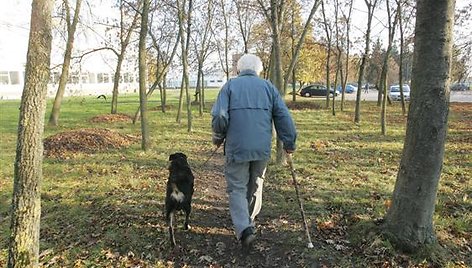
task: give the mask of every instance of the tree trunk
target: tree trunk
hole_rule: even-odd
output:
[[[388,78],[387,76],[389,67],[388,62],[391,53],[393,41],[395,34],[395,30],[398,20],[398,14],[399,16],[398,9],[400,4],[397,5],[397,11],[395,11],[393,22],[392,21],[390,6],[389,1],[391,0],[386,0],[387,13],[388,19],[388,30],[389,32],[388,43],[382,68],[381,79],[383,82],[382,98],[381,119],[381,129],[382,135],[386,135],[387,130],[386,127],[386,112],[387,100],[389,100],[387,92],[388,82]]]
[[[140,103],[141,125],[142,140],[141,144],[142,150],[147,151],[150,146],[150,136],[148,124],[147,111],[147,98],[146,94],[147,88],[147,74],[146,61],[147,57],[146,48],[146,41],[148,26],[148,16],[149,12],[150,0],[143,0],[143,7],[141,17],[141,27],[139,41],[139,89]]]
[[[280,37],[279,22],[280,24],[280,12],[279,8],[283,8],[277,2],[276,0],[271,0],[271,23],[272,33],[273,53],[273,58],[274,62],[273,65],[274,69],[273,81],[272,81],[278,90],[281,96],[285,96],[284,81],[282,66],[281,52]],[[276,164],[282,165],[286,163],[285,154],[283,148],[283,143],[277,138],[276,151]]]
[[[125,13],[123,9],[124,5],[123,1],[120,1],[120,45],[121,49],[120,50],[120,54],[118,54],[116,69],[115,68],[114,82],[112,94],[111,110],[111,114],[116,114],[117,112],[118,99],[120,78],[122,65],[128,45],[129,45],[131,36],[137,24],[139,16],[139,12],[135,12],[133,20],[129,28],[127,29],[124,28],[124,21],[123,23]],[[138,9],[140,6],[140,2],[138,2],[137,7]]]
[[[203,116],[204,104],[204,100],[205,82],[203,70],[201,70],[201,86],[199,96],[199,115],[202,116]]]
[[[358,81],[357,80],[358,88],[356,96],[355,115],[354,122],[359,123],[361,118],[360,113],[360,108],[362,88],[362,83],[364,79],[364,74],[366,63],[370,48],[370,41],[371,27],[374,11],[377,4],[377,0],[373,0],[372,2],[365,0],[366,5],[368,9],[367,19],[368,19],[367,23],[367,27],[365,39],[365,49],[363,53],[359,70]]]
[[[184,56],[186,39],[184,35],[184,29],[185,9],[185,5],[186,1],[184,0],[182,4],[180,4],[180,1],[177,1],[179,30],[180,42],[182,54],[182,65],[184,61]],[[183,100],[183,96],[186,85],[185,84],[185,74],[186,70],[183,70],[179,99],[177,114],[176,121],[180,126],[181,122],[182,114]],[[182,67],[186,68],[186,65]]]
[[[403,12],[401,7],[401,3],[399,3],[398,6],[399,25],[400,41],[400,45],[399,66],[399,84],[401,100],[402,110],[402,115],[405,116],[406,114],[406,108],[404,95],[403,88],[403,67],[404,47],[404,40],[403,19]]]
[[[187,131],[190,132],[192,131],[192,125],[193,121],[192,118],[191,105],[191,101],[189,93],[189,73],[188,60],[189,48],[191,33],[191,12],[193,8],[193,0],[189,0],[188,9],[186,16],[187,22],[187,35],[185,47],[182,48],[182,55],[183,71],[183,75],[185,82],[185,88],[187,108]]]
[[[71,24],[70,19],[70,12],[68,2],[68,0],[64,0],[66,12],[67,33],[68,33],[67,41],[63,64],[57,92],[55,98],[53,105],[52,111],[49,120],[49,125],[53,126],[57,126],[59,117],[62,100],[64,95],[66,86],[69,78],[69,72],[72,53],[74,43],[74,39],[76,28],[78,22],[79,14],[80,9],[82,0],[76,0],[76,5],[73,20]]]
[[[408,252],[416,252],[425,246],[437,243],[433,225],[433,217],[439,180],[442,168],[447,128],[449,97],[450,91],[449,86],[452,43],[452,31],[454,16],[454,0],[418,0],[417,5],[417,11],[415,35],[415,47],[411,99],[404,148],[392,199],[392,204],[386,216],[384,231],[396,247]]]
[[[166,81],[167,77],[167,73],[166,72],[163,76],[162,86],[161,93],[161,100],[162,112],[164,113],[166,112],[167,94],[167,85]]]
[[[327,20],[324,4],[324,1],[321,1],[322,8],[322,12],[324,24],[324,28],[327,40],[327,57],[325,66],[326,74],[326,86],[327,90],[326,101],[326,109],[330,108],[329,107],[329,103],[330,83],[330,71],[331,51],[331,39],[332,31]]]
[[[122,52],[118,57],[117,61],[117,65],[115,70],[114,79],[112,98],[111,114],[115,114],[117,113],[118,95],[119,92],[118,91],[121,70],[122,64],[124,57],[124,53]]]
[[[25,82],[21,102],[19,120],[14,176],[14,185],[12,201],[8,267],[39,267],[39,242],[41,207],[40,188],[42,176],[43,142],[44,117],[46,106],[47,84],[49,80],[49,73],[52,35],[51,30],[52,25],[51,16],[53,5],[53,0],[33,0],[32,6],[29,41],[25,77]]]

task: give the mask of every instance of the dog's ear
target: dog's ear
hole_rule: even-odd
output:
[[[175,154],[171,154],[169,157],[169,161],[171,161],[175,159],[176,158],[176,154],[174,153]]]

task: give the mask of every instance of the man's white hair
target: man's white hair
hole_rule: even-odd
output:
[[[238,60],[237,67],[238,72],[245,70],[250,70],[255,71],[259,76],[259,74],[263,69],[262,63],[261,59],[257,56],[253,54],[245,54]]]

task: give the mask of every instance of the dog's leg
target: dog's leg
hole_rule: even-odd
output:
[[[184,230],[190,230],[191,228],[190,224],[189,226],[189,221],[191,210],[191,206],[189,205],[185,207],[185,213],[186,213],[184,225]]]
[[[172,247],[175,247],[176,245],[174,234],[173,223],[174,217],[174,213],[173,211],[169,211],[166,216],[167,220],[169,233],[170,239],[170,240]]]

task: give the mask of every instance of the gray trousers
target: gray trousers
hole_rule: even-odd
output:
[[[266,170],[267,160],[262,160],[258,161],[242,162],[239,163],[226,161],[225,176],[227,184],[227,190],[229,201],[229,207],[232,220],[237,237],[240,239],[242,232],[248,227],[253,227],[255,218],[260,212],[262,204],[262,194],[263,182]]]

